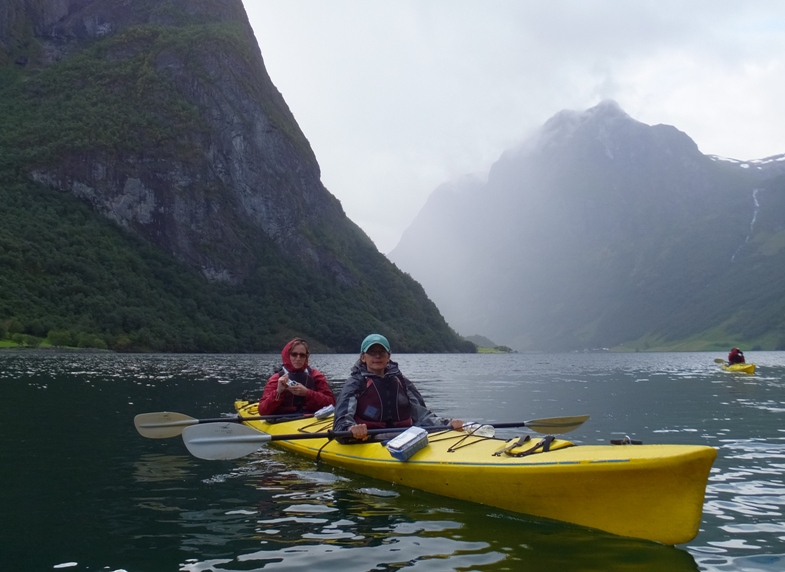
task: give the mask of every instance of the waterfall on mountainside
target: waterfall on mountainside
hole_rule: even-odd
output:
[[[739,246],[734,253],[731,258],[731,262],[735,262],[736,255],[737,255],[744,245],[746,245],[753,233],[753,228],[757,219],[758,212],[760,205],[757,196],[758,192],[762,189],[757,188],[753,190],[752,196],[754,203],[754,209],[749,231],[749,232],[744,241],[744,243]]]

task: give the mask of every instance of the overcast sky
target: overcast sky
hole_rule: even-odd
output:
[[[693,137],[702,152],[745,160],[785,153],[785,1],[645,0],[243,0],[269,73],[312,146],[321,167],[323,184],[340,200],[348,216],[372,238],[382,253],[391,251],[437,185],[468,173],[486,173],[503,150],[521,141],[561,109],[586,110],[606,98],[614,98],[631,117],[648,124],[669,123]]]

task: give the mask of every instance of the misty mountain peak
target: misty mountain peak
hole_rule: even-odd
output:
[[[616,101],[607,98],[595,106],[586,110],[563,110],[555,115],[544,124],[542,131],[550,133],[558,134],[562,137],[570,137],[579,129],[600,124],[607,124],[615,121],[624,120],[634,121],[619,105]]]
[[[557,113],[544,124],[533,137],[524,144],[524,151],[542,150],[555,147],[560,147],[577,138],[587,135],[592,138],[607,137],[608,133],[625,124],[635,124],[639,123],[630,117],[614,100],[606,99],[595,106],[584,111],[572,110],[563,110]]]
[[[702,157],[695,143],[689,136],[670,125],[649,125],[632,118],[615,100],[607,99],[593,107],[582,111],[562,110],[549,119],[528,139],[518,147],[505,152],[497,165],[522,163],[527,160],[544,161],[557,161],[566,156],[581,157],[587,161],[610,161],[618,163],[628,161],[645,161],[647,156],[660,156],[664,160],[675,155],[685,153],[695,158]]]

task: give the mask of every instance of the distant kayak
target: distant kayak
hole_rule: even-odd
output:
[[[740,363],[729,365],[723,363],[721,367],[725,371],[739,373],[754,374],[756,365],[753,363]]]

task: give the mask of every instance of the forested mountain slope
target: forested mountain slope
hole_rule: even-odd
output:
[[[288,337],[302,334],[322,350],[355,351],[363,336],[374,330],[389,336],[398,351],[454,351],[471,348],[447,324],[421,287],[382,256],[367,236],[346,217],[339,202],[322,186],[318,164],[309,144],[270,78],[240,0],[9,0],[0,6],[0,322],[7,329],[41,337],[52,330],[68,333],[72,339],[112,348],[184,351],[234,351],[277,350]]]
[[[612,100],[582,112],[564,111],[551,118],[530,141],[505,153],[492,167],[486,181],[468,177],[437,189],[389,257],[421,283],[452,325],[463,333],[478,333],[519,350],[569,350],[604,347],[695,349],[721,348],[742,343],[767,349],[785,348],[785,156],[745,162],[704,155],[687,135],[668,125],[649,126],[631,118]]]

